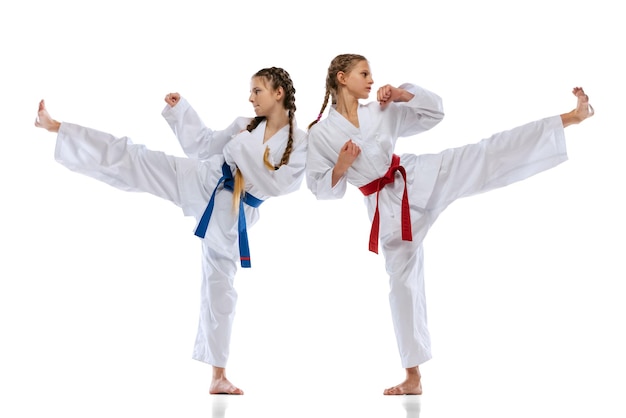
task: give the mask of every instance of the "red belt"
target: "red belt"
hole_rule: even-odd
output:
[[[402,240],[408,241],[412,241],[412,231],[409,205],[406,182],[406,171],[400,164],[400,157],[393,153],[391,164],[384,176],[369,183],[358,189],[366,196],[376,193],[376,207],[371,230],[369,244],[369,250],[378,254],[378,249],[379,227],[380,221],[378,204],[379,200],[379,192],[387,184],[394,183],[394,176],[396,171],[400,171],[404,180],[404,191],[402,199],[401,217]]]

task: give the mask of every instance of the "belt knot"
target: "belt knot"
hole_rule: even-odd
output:
[[[369,250],[378,254],[378,247],[380,223],[379,206],[379,192],[383,189],[385,185],[393,183],[395,174],[398,170],[401,173],[404,180],[404,190],[402,200],[401,217],[402,239],[406,241],[412,241],[412,230],[406,180],[406,171],[404,167],[400,165],[400,156],[393,154],[390,166],[385,175],[359,188],[360,191],[366,196],[376,193],[376,206],[371,229],[369,243]]]

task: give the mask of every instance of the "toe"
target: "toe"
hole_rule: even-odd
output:
[[[384,393],[386,395],[401,395],[403,392],[401,388],[399,387],[393,387],[385,390]]]

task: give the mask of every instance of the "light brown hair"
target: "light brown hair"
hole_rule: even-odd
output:
[[[326,78],[326,88],[324,100],[318,116],[314,121],[309,124],[308,129],[309,129],[319,121],[327,105],[330,98],[332,98],[331,104],[336,104],[336,97],[338,92],[337,75],[340,72],[349,73],[359,62],[368,60],[364,56],[356,54],[342,54],[337,56],[331,61]]]

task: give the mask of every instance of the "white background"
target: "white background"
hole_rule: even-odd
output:
[[[575,104],[572,87],[583,86],[598,114],[583,124],[566,129],[570,161],[521,183],[454,203],[440,218],[425,240],[426,278],[434,358],[424,365],[420,417],[625,417],[624,320],[624,170],[624,27],[616,1],[413,1],[357,2],[229,1],[4,1],[1,14],[0,116],[3,129],[0,222],[0,417],[172,416],[203,417],[223,415],[208,392],[211,367],[190,359],[197,321],[200,275],[199,241],[192,235],[193,221],[173,205],[149,195],[123,192],[67,170],[53,160],[54,135],[33,127],[38,101],[44,99],[53,118],[97,128],[176,155],[183,155],[161,114],[167,92],[181,92],[214,130],[226,127],[235,117],[254,114],[247,100],[250,75],[266,66],[282,66],[295,82],[299,125],[304,128],[320,111],[328,62],[339,53],[359,53],[369,58],[376,86],[414,82],[442,95],[447,116],[438,127],[418,137],[400,139],[397,152],[427,153],[462,145],[529,121],[571,110]],[[239,303],[227,376],[246,391],[244,398],[230,398],[225,416],[322,417],[410,415],[397,400],[382,397],[382,390],[403,380],[390,321],[383,258],[367,251],[368,223],[361,196],[352,189],[342,201],[316,201],[304,185],[299,192],[263,203],[260,222],[249,232],[253,267],[236,276]]]

